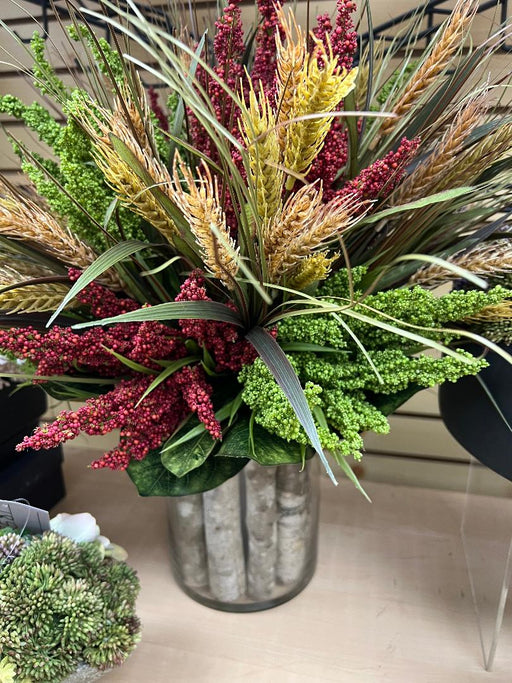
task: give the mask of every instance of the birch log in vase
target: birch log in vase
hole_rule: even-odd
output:
[[[242,596],[245,592],[245,569],[241,523],[239,484],[238,477],[233,477],[214,489],[203,493],[204,518],[208,568],[210,589],[212,596],[222,601],[233,602]]]
[[[175,503],[176,523],[176,533],[178,537],[177,550],[179,550],[180,568],[184,584],[193,588],[202,587],[208,585],[208,577],[203,512],[202,494],[195,494],[176,499]]]
[[[246,489],[246,524],[248,544],[247,573],[247,591],[249,597],[259,600],[270,598],[274,590],[277,552],[277,516],[276,493],[276,468],[262,466],[251,460],[244,469]]]
[[[105,672],[91,667],[85,664],[80,664],[75,671],[66,677],[63,681],[63,683],[91,683],[97,680],[102,677]]]
[[[278,581],[282,584],[290,584],[298,581],[301,577],[308,554],[308,540],[310,525],[310,502],[311,494],[308,467],[301,471],[300,465],[283,465],[278,468],[276,484],[276,490],[278,509],[278,540],[276,573]]]

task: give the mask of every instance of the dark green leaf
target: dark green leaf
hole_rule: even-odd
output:
[[[408,203],[382,210],[364,217],[358,224],[359,226],[378,222],[382,219],[395,214],[429,206],[433,204],[449,201],[474,191],[474,187],[466,186],[464,187],[454,188],[430,195]]]
[[[207,458],[212,452],[219,442],[213,439],[208,430],[204,430],[198,436],[182,444],[179,448],[169,449],[165,452],[161,454],[161,462],[171,473],[180,478],[202,465]],[[191,421],[187,422],[188,426],[192,426],[191,422],[193,421],[195,425],[199,425],[199,420],[194,417]]]
[[[136,362],[120,354],[114,350],[102,345],[105,350],[112,355],[118,360],[132,370],[145,374],[154,375],[158,373],[154,370]]]
[[[345,354],[349,352],[345,349],[339,349],[332,347],[324,346],[316,344],[304,342],[284,342],[282,345],[282,349],[286,352],[303,352],[326,353]]]
[[[385,394],[369,393],[367,396],[368,401],[386,416],[390,415],[393,413],[402,405],[424,387],[415,384],[411,384],[406,388],[398,392],[391,394]]]
[[[271,434],[257,424],[253,424],[253,448],[252,453],[249,442],[250,428],[249,424],[250,420],[245,416],[238,419],[224,437],[220,448],[214,457],[245,458],[249,457],[263,466],[273,466],[285,464],[301,464],[303,460],[302,456],[303,450],[301,446],[294,442],[286,442],[285,440]]]
[[[132,461],[128,467],[127,472],[141,496],[180,496],[200,493],[215,488],[237,474],[247,463],[247,459],[223,458],[208,458],[202,466],[181,477],[177,477],[164,467],[161,461],[159,450],[154,450],[141,461]]]

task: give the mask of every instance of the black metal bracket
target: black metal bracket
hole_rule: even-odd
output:
[[[411,41],[415,43],[425,41],[425,47],[429,44],[431,38],[439,28],[442,22],[451,12],[451,8],[443,7],[449,0],[429,0],[422,11],[422,15],[427,19],[427,27],[422,30],[409,30],[398,43],[400,47],[404,47]],[[396,39],[396,32],[390,30],[402,25],[407,26],[418,14],[418,9],[416,8],[395,17],[388,21],[374,27],[372,31],[373,38],[391,42]],[[477,12],[479,14],[495,7],[499,7],[501,24],[505,25],[509,17],[508,8],[508,0],[488,0],[479,4]],[[500,46],[499,51],[506,53],[512,52],[512,44],[504,42]],[[360,36],[360,42],[362,46],[367,45],[371,35],[367,32]]]

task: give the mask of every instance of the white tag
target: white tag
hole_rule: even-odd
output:
[[[29,505],[14,501],[0,500],[0,528],[11,527],[20,531],[25,531],[32,534],[39,534],[50,529],[50,519],[47,511]]]

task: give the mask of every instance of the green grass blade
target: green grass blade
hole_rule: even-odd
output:
[[[237,313],[223,303],[212,301],[181,301],[179,302],[170,302],[143,308],[113,317],[80,323],[72,327],[79,329],[101,325],[105,325],[129,322],[162,321],[185,319],[203,319],[230,323],[237,326],[243,326]]]
[[[136,407],[157,387],[177,371],[183,367],[190,364],[195,361],[200,360],[194,356],[189,356],[177,360],[168,365],[153,381],[148,387],[137,403]]]
[[[73,285],[47,323],[48,328],[64,308],[73,298],[89,284],[99,277],[107,270],[120,261],[137,252],[152,246],[150,244],[134,240],[130,240],[116,244],[103,253],[87,268]]]
[[[277,342],[264,328],[256,327],[247,333],[246,337],[254,347],[289,401],[297,417],[309,438],[312,445],[318,454],[332,482],[337,485],[334,475],[323,451],[311,411],[298,377],[286,355]]]

